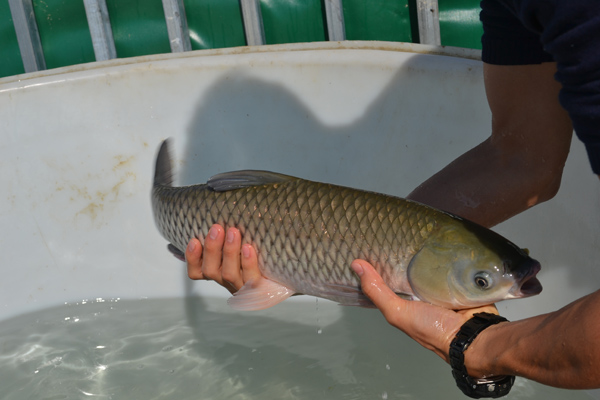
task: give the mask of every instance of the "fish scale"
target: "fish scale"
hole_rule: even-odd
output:
[[[155,219],[159,232],[171,243],[170,250],[181,258],[189,240],[195,237],[202,243],[213,224],[239,228],[243,243],[251,243],[256,250],[262,278],[246,283],[229,303],[241,309],[259,309],[269,307],[297,292],[330,299],[346,304],[367,306],[371,304],[360,290],[360,282],[350,267],[353,259],[364,259],[372,264],[392,290],[406,298],[423,300],[446,307],[456,309],[488,304],[506,298],[523,297],[539,293],[541,286],[535,277],[540,265],[516,246],[492,231],[453,215],[406,199],[324,183],[310,181],[265,171],[238,171],[216,175],[205,184],[173,188],[168,143],[164,141],[157,156],[154,184],[151,197]]]
[[[426,238],[427,232],[433,230],[434,222],[429,220],[428,213],[413,213],[401,204],[393,204],[406,200],[310,181],[297,179],[287,182],[220,192],[213,191],[208,185],[181,187],[155,186],[153,200],[158,227],[165,237],[179,249],[184,250],[188,241],[195,236],[202,242],[215,222],[226,227],[236,226],[242,234],[244,243],[251,243],[256,247],[263,274],[287,282],[310,276],[313,284],[324,283],[357,287],[358,281],[349,267],[353,259],[362,258],[370,260],[384,276],[401,275],[412,253],[401,257],[392,248],[417,248]],[[398,227],[404,228],[399,236]],[[363,198],[370,195],[376,198]]]

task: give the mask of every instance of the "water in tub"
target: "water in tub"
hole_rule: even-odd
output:
[[[224,298],[193,298],[131,300],[99,299],[81,301],[14,317],[0,322],[0,398],[7,400],[40,399],[126,399],[130,400],[175,399],[464,399],[451,377],[449,366],[387,324],[377,311],[337,305],[326,300],[288,301],[270,309],[256,312],[237,312],[228,307]],[[589,399],[585,393],[549,388],[525,379],[518,379],[507,399],[518,399]]]

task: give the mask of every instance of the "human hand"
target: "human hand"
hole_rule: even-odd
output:
[[[205,239],[204,249],[197,238],[190,239],[185,254],[189,279],[198,280],[213,280],[233,293],[240,289],[247,281],[261,277],[261,273],[258,267],[257,255],[252,245],[248,244],[241,245],[241,235],[238,229],[230,228],[226,231],[222,226],[214,224]]]
[[[449,363],[448,353],[451,342],[462,325],[476,313],[483,312],[498,314],[496,307],[492,304],[474,309],[455,311],[436,306],[420,301],[409,301],[400,298],[386,285],[381,277],[369,263],[363,260],[355,260],[352,264],[353,269],[361,279],[361,286],[363,291],[383,314],[389,324],[401,330],[424,347],[434,352]]]

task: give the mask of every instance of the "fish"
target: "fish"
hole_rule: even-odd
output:
[[[536,276],[541,267],[527,252],[495,232],[459,216],[404,198],[331,184],[312,181],[268,171],[246,170],[221,173],[213,176],[204,184],[176,187],[173,180],[169,140],[164,140],[157,153],[151,199],[154,218],[159,232],[169,243],[169,250],[182,259],[189,239],[198,238],[202,245],[211,226],[215,224],[239,229],[243,243],[250,243],[256,251],[262,277],[245,283],[227,302],[232,308],[242,310],[257,310],[269,308],[298,293],[327,299],[346,305],[373,307],[372,303],[360,289],[360,280],[350,267],[352,260],[363,259],[371,263],[387,285],[401,298],[428,303],[455,310],[477,307],[507,299],[522,298],[539,294],[543,288]]]

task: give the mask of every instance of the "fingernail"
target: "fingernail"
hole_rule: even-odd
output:
[[[195,240],[193,240],[189,242],[187,249],[188,252],[192,252],[196,249],[196,245],[197,245]]]
[[[353,262],[351,265],[351,267],[355,273],[359,276],[361,276],[364,274],[364,270],[361,264],[357,262]]]
[[[218,227],[214,226],[210,228],[209,233],[209,237],[213,240],[215,240],[217,237],[219,233]]]
[[[227,232],[227,236],[226,239],[228,243],[232,243],[234,240],[235,235],[234,234],[233,230],[229,229]]]
[[[249,246],[245,245],[243,246],[242,247],[242,256],[245,258],[249,258],[250,256],[250,251]]]

